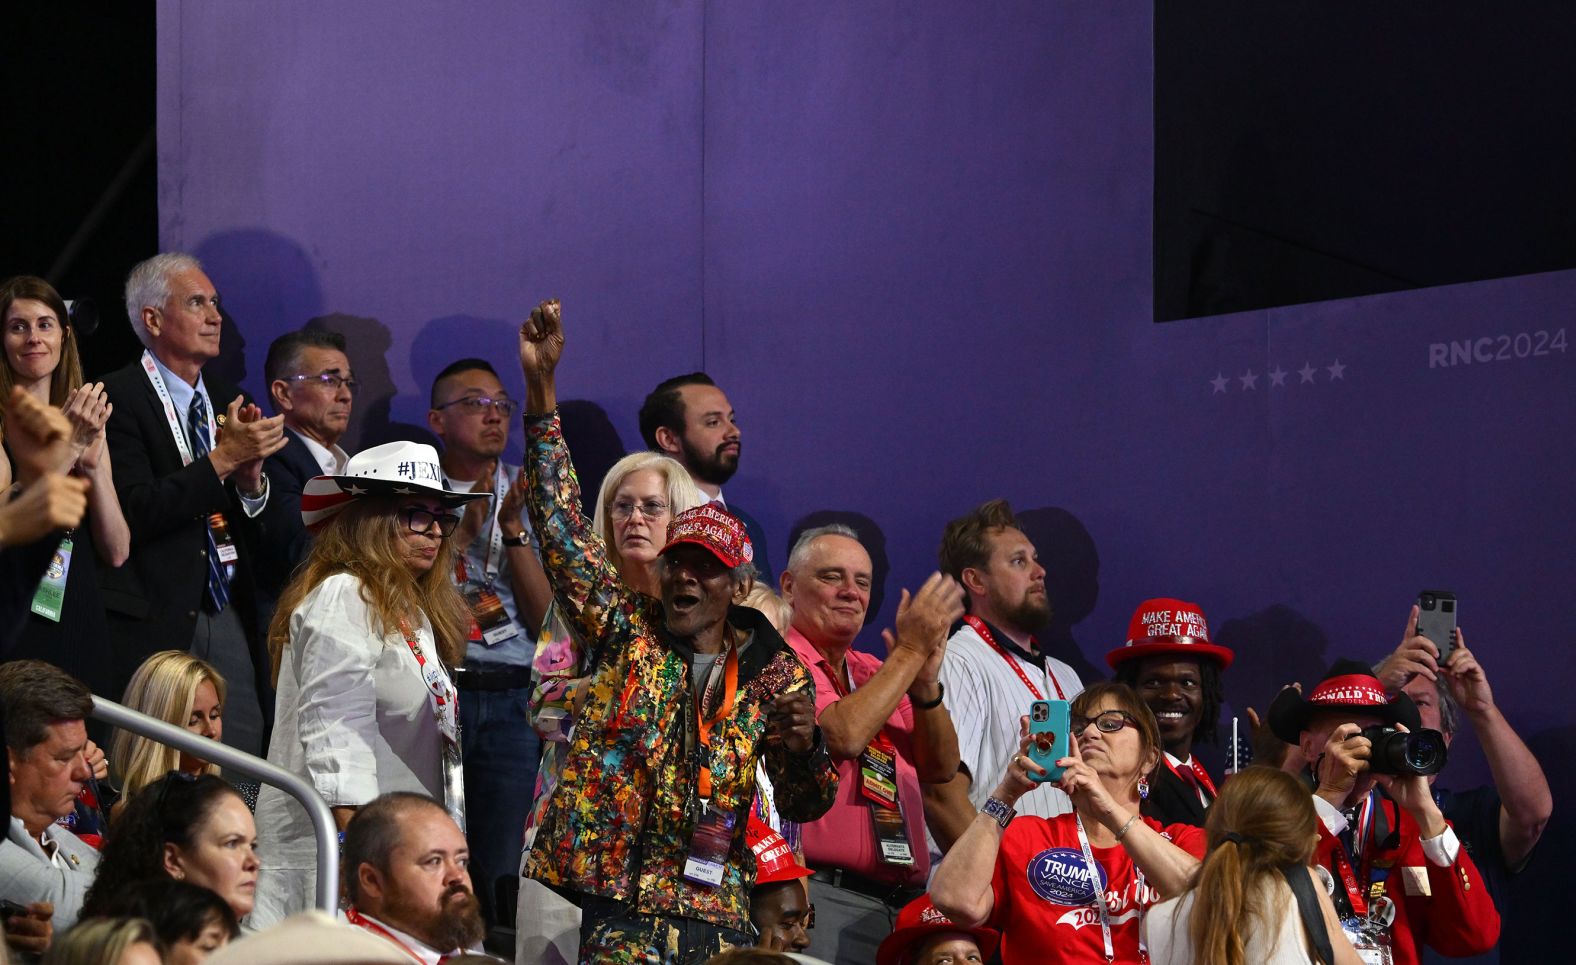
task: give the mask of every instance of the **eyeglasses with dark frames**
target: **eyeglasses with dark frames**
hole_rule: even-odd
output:
[[[446,538],[452,535],[461,520],[461,516],[450,513],[436,513],[420,507],[407,507],[399,511],[398,516],[412,533],[419,535],[430,535],[435,525],[441,537]]]
[[[484,396],[470,396],[452,400],[432,407],[436,412],[454,406],[461,406],[465,412],[475,415],[484,415],[490,410],[494,410],[503,418],[508,419],[517,408],[518,403],[508,398],[495,398]]]
[[[329,372],[331,373],[292,375],[288,380],[300,383],[317,384],[333,392],[337,393],[342,386],[347,387],[353,396],[359,391],[360,383],[352,377]]]
[[[1092,722],[1101,733],[1113,734],[1129,726],[1137,726],[1136,719],[1128,712],[1116,708],[1099,712],[1094,717],[1074,716],[1070,718],[1071,731],[1074,735],[1081,734]]]

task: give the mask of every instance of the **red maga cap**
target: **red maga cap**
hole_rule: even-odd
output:
[[[749,819],[746,830],[746,842],[753,852],[757,861],[756,886],[772,883],[793,880],[810,876],[813,872],[799,863],[791,848],[781,835],[752,814]]]
[[[1126,661],[1154,655],[1178,655],[1211,659],[1223,670],[1233,661],[1233,652],[1228,648],[1211,643],[1207,622],[1201,609],[1195,604],[1171,598],[1156,598],[1142,602],[1131,618],[1126,644],[1107,653],[1107,662],[1114,669]]]
[[[983,927],[971,928],[955,923],[935,906],[928,895],[923,895],[907,904],[898,915],[894,930],[878,947],[876,965],[908,965],[917,946],[928,938],[937,934],[952,933],[966,935],[973,939],[985,960],[990,960],[995,953],[1000,940],[1000,932]]]
[[[753,547],[742,522],[736,517],[713,502],[707,503],[678,514],[669,524],[666,543],[661,552],[665,554],[679,543],[692,543],[704,547],[730,568],[753,560]]]

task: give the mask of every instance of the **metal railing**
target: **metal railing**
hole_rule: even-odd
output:
[[[291,795],[302,805],[312,823],[317,846],[317,907],[331,915],[338,909],[339,877],[338,832],[330,808],[309,782],[264,760],[95,695],[92,717],[110,725],[175,748],[200,759],[276,787]]]

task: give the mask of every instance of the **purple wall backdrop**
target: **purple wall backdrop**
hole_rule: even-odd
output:
[[[159,149],[162,244],[204,257],[237,323],[221,362],[256,392],[267,342],[315,317],[349,332],[364,392],[352,441],[366,444],[423,425],[432,373],[460,355],[492,356],[516,392],[515,320],[541,297],[562,297],[571,333],[561,384],[589,427],[638,447],[634,413],[648,389],[666,375],[706,367],[728,391],[745,425],[744,467],[728,494],[765,524],[779,570],[795,522],[826,509],[864,515],[879,529],[891,567],[877,623],[889,624],[897,592],[929,572],[943,522],[985,498],[1003,494],[1030,517],[1058,600],[1057,644],[1099,666],[1139,599],[1160,594],[1197,600],[1240,656],[1227,682],[1236,704],[1259,703],[1284,679],[1310,680],[1336,655],[1379,657],[1398,642],[1406,607],[1423,586],[1454,588],[1463,599],[1463,625],[1515,721],[1549,766],[1576,750],[1576,715],[1559,695],[1576,688],[1576,662],[1567,657],[1576,463],[1574,272],[1551,274],[1164,325],[1151,323],[1151,17],[1147,4],[529,3],[299,2],[223,5],[160,0]],[[1487,772],[1468,739],[1452,764],[1451,783],[1464,786]]]

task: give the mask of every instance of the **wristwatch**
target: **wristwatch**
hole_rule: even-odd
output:
[[[988,798],[981,808],[981,812],[991,817],[1004,829],[1006,828],[1016,815],[1016,810],[998,799]]]
[[[500,542],[505,546],[514,547],[524,547],[529,546],[529,537],[527,533],[523,531],[516,536],[503,535]]]

